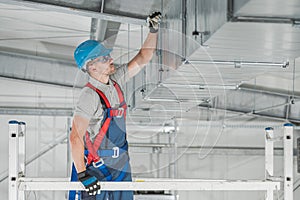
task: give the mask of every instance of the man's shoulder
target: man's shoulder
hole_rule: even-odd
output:
[[[91,88],[86,86],[82,88],[81,93],[82,94],[92,94],[94,90]]]
[[[121,64],[116,66],[116,72],[110,76],[111,79],[122,85],[124,85],[128,80],[128,65],[126,62],[125,64]]]
[[[82,89],[80,93],[80,97],[88,97],[86,98],[91,97],[95,97],[99,95],[91,88],[89,87],[85,87],[83,88]]]

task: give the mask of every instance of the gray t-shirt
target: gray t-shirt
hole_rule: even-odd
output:
[[[98,133],[103,119],[103,110],[101,102],[99,96],[95,91],[88,87],[84,87],[81,91],[79,98],[77,102],[74,115],[77,115],[85,118],[89,120],[89,126],[87,130],[90,134],[91,141],[93,141],[95,137]],[[89,83],[90,83],[104,93],[110,103],[112,108],[117,108],[120,103],[118,95],[113,83],[110,79],[116,81],[120,86],[123,92],[124,84],[129,80],[128,71],[128,65],[124,64],[117,68],[115,74],[111,75],[109,80],[109,84],[102,83],[91,77],[90,78]]]

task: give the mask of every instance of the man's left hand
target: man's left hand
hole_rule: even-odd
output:
[[[147,24],[150,29],[151,34],[152,33],[154,33],[158,32],[159,25],[161,21],[162,16],[160,12],[153,12],[152,14],[147,17]]]
[[[78,178],[81,183],[82,181],[82,183],[86,189],[86,192],[90,195],[96,195],[99,191],[101,187],[99,182],[95,176],[91,176],[87,171],[83,171],[83,172],[78,173]]]

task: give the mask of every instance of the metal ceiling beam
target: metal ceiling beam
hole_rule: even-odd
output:
[[[40,10],[50,11],[69,14],[76,15],[78,15],[86,17],[95,18],[104,20],[118,22],[128,24],[142,25],[146,25],[145,19],[142,19],[124,16],[96,12],[68,7],[53,5],[43,3],[39,3],[30,1],[12,0],[0,0],[0,3],[4,3],[4,4],[21,6],[33,8]]]
[[[25,50],[21,49],[11,48],[0,46],[0,56],[14,56],[19,58],[20,57],[32,60],[38,60],[42,61],[55,63],[65,65],[76,67],[73,57],[72,59],[65,58],[67,57],[62,58],[55,56],[57,55],[46,54],[34,51]]]
[[[0,57],[1,63],[3,67],[0,68],[0,77],[32,82],[39,83],[55,85],[65,87],[75,88],[84,86],[83,83],[76,82],[77,73],[80,73],[76,67],[75,64],[71,64],[66,62],[61,62],[54,59],[41,58],[41,57],[10,53],[0,52]]]
[[[293,94],[289,91],[276,88],[270,88],[262,86],[257,85],[245,84],[241,84],[240,86],[239,84],[239,89],[242,90],[252,92],[268,94],[281,96],[285,97],[289,97],[294,96],[296,98],[300,98],[300,93],[298,92],[296,92]]]
[[[198,105],[199,108],[204,108],[209,110],[213,110],[225,112],[230,112],[238,114],[241,114],[235,117],[231,118],[224,119],[227,120],[235,118],[239,118],[243,116],[241,115],[244,115],[256,117],[262,117],[275,120],[288,121],[292,122],[293,123],[300,123],[300,120],[291,118],[286,119],[285,117],[286,117],[285,115],[281,117],[269,115],[263,114],[252,112],[247,112],[239,110],[230,109],[226,108],[226,109],[218,107],[217,108],[213,108],[208,105]]]
[[[0,107],[0,114],[3,115],[22,115],[41,116],[73,116],[73,109],[71,108],[54,108],[28,107],[10,107],[4,106],[6,107]]]
[[[74,86],[70,84],[65,84],[54,82],[39,80],[37,80],[29,78],[20,78],[20,77],[1,75],[0,73],[0,78],[16,80],[29,82],[34,83],[45,84],[47,85],[58,86],[70,88],[82,88],[80,87]]]

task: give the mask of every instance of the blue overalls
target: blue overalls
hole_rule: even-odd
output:
[[[89,83],[85,86],[91,88],[99,95],[103,109],[104,116],[100,130],[93,142],[90,139],[89,133],[86,131],[85,140],[87,150],[85,150],[85,154],[87,165],[87,170],[89,174],[95,176],[100,182],[105,181],[132,181],[131,174],[131,170],[129,162],[128,149],[128,145],[126,137],[126,125],[125,123],[127,106],[125,102],[124,97],[119,85],[114,80],[113,82],[114,86],[117,91],[120,103],[119,108],[111,108],[110,104],[104,93]],[[85,191],[81,191],[81,200],[133,200],[133,191],[103,191],[95,196],[88,195]],[[74,191],[70,192],[69,199],[74,197]],[[72,178],[76,180],[76,178]]]

